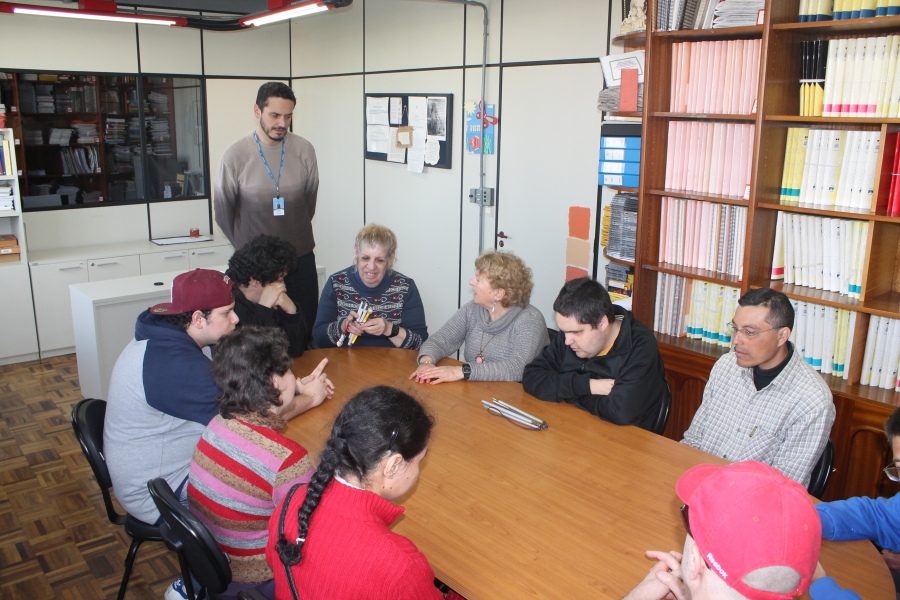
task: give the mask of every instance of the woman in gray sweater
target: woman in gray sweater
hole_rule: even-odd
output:
[[[549,338],[544,318],[540,311],[529,303],[532,286],[532,272],[519,257],[507,252],[487,251],[475,260],[475,274],[469,283],[473,289],[474,299],[461,307],[439,331],[428,338],[421,346],[417,360],[419,366],[410,377],[420,383],[434,384],[461,380],[484,381],[520,381],[525,366],[534,359],[549,342]],[[458,350],[463,343],[465,363],[460,366],[436,366],[437,362]]]

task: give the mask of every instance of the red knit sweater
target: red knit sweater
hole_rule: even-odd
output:
[[[333,480],[325,491],[320,503],[312,515],[308,535],[302,551],[303,559],[292,570],[298,594],[302,600],[418,600],[423,599],[442,600],[443,596],[433,584],[434,574],[425,557],[410,540],[391,531],[387,528],[404,510],[374,493],[357,489]],[[273,545],[278,539],[278,525],[282,508],[280,504],[272,514],[269,524],[269,543],[266,548],[266,557],[275,575],[277,600],[292,600],[285,571]],[[294,495],[285,518],[285,538],[293,542],[297,536],[297,512],[305,496],[305,489],[300,489]]]

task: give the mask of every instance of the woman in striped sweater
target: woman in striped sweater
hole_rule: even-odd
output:
[[[308,482],[313,474],[312,464],[306,449],[277,432],[286,425],[278,413],[280,408],[290,403],[296,391],[296,380],[292,372],[287,340],[283,332],[275,328],[247,326],[221,339],[217,346],[211,372],[221,392],[217,400],[220,414],[209,423],[196,448],[190,467],[188,497],[190,510],[207,526],[231,561],[233,583],[221,597],[235,597],[239,591],[254,587],[268,597],[274,597],[273,574],[266,561],[265,548],[268,538],[267,524],[274,508],[294,484]]]

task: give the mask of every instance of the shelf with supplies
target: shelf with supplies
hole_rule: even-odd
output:
[[[638,46],[644,44],[646,40],[646,31],[641,31],[615,36],[610,41],[610,43],[632,45]]]
[[[634,261],[627,260],[614,256],[610,256],[607,252],[605,246],[603,250],[603,255],[607,260],[627,266],[634,267],[635,265]]]
[[[830,110],[824,97],[840,93],[833,79],[809,77],[811,56],[800,49],[816,44],[817,56],[827,56],[827,47],[818,40],[864,39],[900,34],[900,16],[799,23],[800,0],[766,0],[763,26],[647,32],[646,67],[651,76],[645,82],[642,162],[633,310],[636,318],[655,331],[673,393],[672,420],[666,434],[676,439],[690,424],[713,365],[729,348],[687,337],[684,296],[708,285],[738,296],[762,286],[783,291],[806,315],[841,314],[842,332],[855,352],[840,375],[823,374],[840,416],[831,433],[835,446],[835,473],[823,499],[830,500],[862,495],[875,496],[891,488],[881,472],[881,460],[890,450],[882,436],[855,436],[850,433],[866,426],[878,429],[900,401],[900,391],[864,384],[863,349],[876,343],[869,330],[876,325],[900,328],[900,203],[900,177],[894,177],[900,145],[900,117],[877,102],[878,86],[847,88],[854,93],[866,93],[865,108],[850,113],[844,101],[834,99]],[[748,164],[749,198],[671,190],[686,185],[669,171],[686,151],[698,151],[692,146],[670,147],[686,125],[694,122],[723,127],[752,127],[752,148]],[[746,207],[746,219],[738,221],[744,247],[724,245],[718,249],[740,257],[740,277],[663,262],[659,250],[668,258],[672,243],[688,256],[689,233],[671,230],[672,222],[665,221],[664,197]],[[749,40],[760,49],[756,86],[747,87],[754,93],[753,110],[708,109],[704,103],[715,103],[717,86],[692,84],[704,93],[703,101],[680,90],[689,86],[690,59],[677,60],[695,50],[716,53],[715,42]],[[834,250],[838,243],[853,245],[854,275],[852,291],[841,294],[833,281],[819,289],[784,282],[778,269],[788,243],[800,247],[799,237],[788,242],[785,236],[802,234],[818,241],[831,240],[830,257],[845,257]],[[846,227],[834,239],[816,229],[828,222],[829,227]],[[648,0],[648,23],[656,23],[657,0]],[[787,229],[801,220],[811,228],[798,232]],[[676,110],[682,96],[697,104]],[[820,146],[798,142],[800,134],[811,137]],[[723,174],[710,169],[705,181]],[[826,135],[821,130],[840,140],[828,145]],[[787,193],[795,201],[782,204]],[[734,314],[732,305],[720,313]],[[821,162],[811,151],[822,152]],[[795,333],[803,322],[795,320]]]

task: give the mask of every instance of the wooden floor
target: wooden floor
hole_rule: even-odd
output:
[[[97,484],[74,436],[70,421],[71,408],[81,399],[74,354],[50,359],[0,367],[0,598],[30,600],[57,598],[72,599],[115,598],[121,581],[124,559],[131,541],[122,528],[109,524]],[[128,599],[159,599],[179,573],[176,556],[168,551],[162,543],[145,543],[139,550],[126,595]]]

